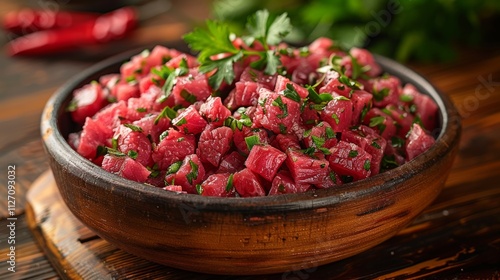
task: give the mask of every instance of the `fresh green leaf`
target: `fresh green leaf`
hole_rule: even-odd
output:
[[[141,132],[143,131],[141,127],[131,124],[122,124],[126,127],[130,129],[135,132]]]
[[[249,151],[253,148],[254,145],[256,145],[260,144],[260,137],[259,139],[258,135],[252,135],[244,138]]]
[[[353,158],[357,156],[358,155],[358,151],[354,150],[350,150],[348,156],[349,154],[349,157]]]
[[[283,91],[283,95],[288,98],[296,102],[300,102],[301,100],[300,96],[299,95],[291,83],[288,83],[286,86],[285,90]]]
[[[376,90],[374,87],[372,91],[373,98],[377,101],[381,101],[386,97],[389,95],[389,88],[384,88],[380,90]]]
[[[334,122],[338,125],[340,121],[340,120],[337,114],[336,113],[332,113],[332,116],[331,117],[336,121]]]
[[[336,137],[336,134],[331,127],[326,127],[325,131],[326,137],[326,139],[332,139]]]
[[[311,101],[316,104],[320,104],[324,102],[326,103],[332,100],[333,100],[333,96],[330,94],[326,93],[318,94],[314,88],[310,86],[307,86],[308,94],[308,99]]]
[[[133,160],[137,159],[138,154],[137,151],[133,150],[129,150],[127,154],[130,158],[135,159]]]
[[[228,178],[228,179],[225,190],[226,192],[230,192],[233,188],[234,187],[233,182],[233,174],[230,174]]]
[[[166,175],[173,174],[177,172],[180,168],[182,164],[182,161],[177,161],[170,165],[168,169],[167,170]]]
[[[155,118],[154,123],[156,125],[158,124],[160,119],[163,118],[167,117],[168,118],[171,120],[177,117],[177,112],[171,108],[167,106],[166,106],[159,115]]]
[[[365,160],[363,167],[366,171],[369,171],[371,167],[371,163],[370,160],[366,159],[368,160]]]
[[[198,172],[199,168],[198,164],[197,164],[191,160],[189,160],[189,164],[191,168],[191,170],[186,176],[186,178],[190,184],[192,184],[194,179],[195,180],[198,176],[199,175]]]
[[[277,114],[276,116],[281,119],[282,119],[288,116],[288,108],[286,103],[284,103],[281,97],[282,96],[278,96],[272,103],[273,106],[277,106],[282,112],[282,114]]]
[[[414,97],[411,95],[404,94],[400,95],[400,101],[405,102],[409,102],[413,101]]]

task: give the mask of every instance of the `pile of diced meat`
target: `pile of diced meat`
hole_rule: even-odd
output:
[[[320,38],[308,46],[300,49],[282,45],[278,51],[282,65],[277,74],[269,75],[250,66],[251,58],[237,62],[234,67],[235,80],[230,84],[224,83],[217,91],[211,88],[207,79],[213,72],[204,74],[199,71],[196,57],[160,46],[137,55],[121,66],[120,73],[106,75],[76,90],[68,108],[74,121],[82,126],[82,130],[69,135],[68,142],[79,154],[110,172],[128,179],[171,191],[208,196],[249,197],[304,192],[311,189],[331,188],[341,184],[364,179],[403,164],[427,150],[435,141],[429,132],[436,128],[437,106],[431,98],[421,93],[411,84],[402,85],[397,77],[385,74],[367,50],[354,48],[347,52],[337,49],[330,39]],[[176,75],[170,87],[165,85],[168,75]]]

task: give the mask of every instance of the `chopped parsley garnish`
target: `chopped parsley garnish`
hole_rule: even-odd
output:
[[[384,88],[380,90],[376,90],[374,87],[372,91],[373,98],[377,101],[381,101],[386,97],[389,95],[389,88]]]
[[[301,100],[300,96],[299,95],[291,83],[289,83],[286,85],[286,89],[283,92],[284,96],[288,98],[297,102],[300,102]]]
[[[391,139],[391,145],[396,148],[400,148],[404,146],[405,142],[405,140],[399,137],[395,136],[394,135]]]
[[[187,123],[187,121],[184,117],[182,118],[175,123],[174,125],[179,126],[180,126]]]
[[[250,127],[252,124],[252,122],[250,118],[245,114],[241,114],[240,119],[237,119],[231,116],[225,119],[224,122],[224,126],[230,127],[233,130],[237,129],[241,131],[243,128],[243,126]]]
[[[286,134],[287,132],[287,128],[284,124],[280,123],[278,124],[279,128],[281,134]]]
[[[288,116],[288,108],[286,103],[284,103],[281,97],[282,96],[278,96],[272,103],[273,106],[277,106],[282,112],[282,114],[275,115],[279,118],[284,118]]]
[[[292,27],[286,13],[280,15],[271,21],[268,10],[260,10],[247,20],[247,29],[250,34],[247,41],[251,45],[254,41],[258,41],[263,47],[263,51],[241,49],[234,46],[231,39],[232,35],[228,25],[217,21],[210,20],[206,21],[207,29],[194,28],[194,31],[185,35],[184,39],[193,51],[199,51],[198,60],[201,64],[200,71],[204,73],[215,71],[209,79],[209,83],[212,88],[218,90],[223,81],[229,84],[233,82],[235,75],[233,68],[234,63],[244,58],[251,56],[258,56],[258,60],[251,63],[251,67],[261,70],[263,69],[265,74],[272,75],[276,73],[278,67],[281,63],[277,54],[272,46],[278,45],[282,40],[292,29]],[[220,54],[225,54],[224,58],[214,58]]]
[[[377,127],[379,130],[380,134],[382,134],[386,127],[384,124],[384,123],[386,119],[384,116],[375,116],[377,117],[372,117],[370,120],[369,126],[372,127]]]
[[[96,153],[96,157],[98,157],[103,156],[107,154],[107,147],[99,145],[97,147]]]
[[[196,184],[196,185],[195,187],[197,192],[200,196],[203,192],[203,188],[201,184]]]
[[[260,137],[259,139],[258,135],[252,135],[244,138],[249,151],[252,149],[254,145],[256,145],[260,144]]]
[[[353,158],[357,156],[358,156],[358,151],[354,150],[353,150],[349,151],[349,152],[348,156],[352,158]]]
[[[143,131],[141,127],[131,124],[122,124],[126,127],[130,129],[135,132],[141,132]]]
[[[371,144],[371,146],[372,146],[378,149],[381,149],[381,147],[377,142],[373,141]]]
[[[124,157],[125,155],[125,154],[117,149],[115,149],[107,147],[107,154],[117,157]]]
[[[230,192],[233,188],[234,187],[233,184],[233,174],[230,174],[228,178],[228,179],[225,190],[226,192]]]
[[[166,138],[169,134],[168,130],[163,131],[160,135],[159,138],[160,142],[161,141]]]
[[[308,99],[313,102],[313,103],[318,104],[326,103],[332,100],[333,100],[333,96],[330,94],[326,93],[318,94],[314,88],[315,87],[309,86],[307,86],[308,94]]]
[[[336,134],[331,127],[326,127],[325,131],[326,139],[331,139],[336,137]]]
[[[182,161],[178,161],[170,165],[168,169],[167,170],[166,175],[173,174],[177,172],[180,168],[182,164]]]
[[[363,166],[364,170],[369,171],[371,167],[371,163],[370,160],[367,159],[367,161],[366,159]]]
[[[158,124],[161,118],[165,118],[166,117],[170,119],[171,120],[177,117],[177,112],[171,108],[167,106],[168,107],[165,107],[159,115],[155,118],[154,123],[156,125]]]
[[[192,184],[194,179],[195,180],[198,176],[198,170],[199,166],[194,162],[191,160],[189,160],[189,164],[191,168],[191,170],[186,176],[186,178],[190,184]]]
[[[360,120],[363,121],[366,115],[370,108],[369,104],[365,104],[363,107],[362,111],[361,112]]]
[[[409,102],[413,101],[414,97],[411,95],[404,94],[400,95],[400,101],[405,102]]]
[[[381,171],[388,170],[398,167],[399,165],[396,161],[394,155],[384,155],[381,162]]]
[[[356,58],[351,55],[349,55],[351,59],[352,69],[352,73],[351,75],[354,80],[358,79],[360,77],[366,80],[370,78],[365,74],[369,69],[369,66],[361,66]]]
[[[286,191],[285,186],[283,183],[280,183],[278,186],[278,190],[280,193],[284,193]]]
[[[147,112],[147,108],[141,107],[137,108],[136,111],[140,113]]]
[[[196,96],[188,92],[187,90],[183,89],[180,94],[181,97],[188,102],[192,104],[196,102],[197,100]]]
[[[338,125],[340,121],[340,120],[337,114],[335,113],[333,113],[331,117],[333,118],[331,119],[334,119],[336,124]]]
[[[66,106],[66,111],[68,112],[72,112],[76,111],[77,107],[78,109],[78,104],[75,100],[71,100],[67,107]]]
[[[135,159],[133,160],[137,159],[138,154],[137,151],[133,150],[129,150],[127,154],[130,158]]]

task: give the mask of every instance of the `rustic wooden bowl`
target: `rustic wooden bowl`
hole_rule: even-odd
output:
[[[340,187],[295,194],[253,198],[221,198],[179,194],[133,182],[109,173],[78,155],[65,140],[69,132],[76,129],[65,109],[73,90],[106,73],[117,72],[120,64],[129,58],[134,52],[109,59],[85,71],[67,83],[48,101],[42,117],[41,129],[45,147],[50,159],[50,165],[61,195],[72,213],[102,238],[130,253],[158,263],[187,270],[217,274],[254,274],[277,273],[310,268],[342,259],[369,249],[396,234],[436,198],[445,183],[458,147],[461,129],[459,115],[447,97],[439,93],[428,81],[402,65],[383,57],[375,57],[384,70],[399,77],[404,82],[411,82],[421,91],[431,96],[440,108],[440,130],[436,132],[437,142],[429,150],[405,165],[362,181],[345,184]]]

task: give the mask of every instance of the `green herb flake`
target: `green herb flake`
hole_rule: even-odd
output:
[[[260,144],[260,137],[259,139],[258,135],[252,135],[244,138],[249,151],[253,148],[254,145],[256,145]]]
[[[377,117],[372,117],[370,120],[369,126],[372,127],[378,127],[378,126],[383,124],[385,122],[386,118],[383,116],[375,116]]]
[[[202,195],[203,191],[203,188],[201,184],[196,184],[195,188],[196,188],[197,193],[200,195]]]
[[[189,164],[191,168],[191,170],[186,176],[186,178],[190,184],[192,184],[194,179],[195,180],[198,176],[198,170],[199,166],[194,162],[191,160],[189,160]]]
[[[183,125],[187,123],[187,120],[183,117],[174,124],[175,126],[179,126]]]
[[[280,193],[284,193],[286,190],[285,185],[282,183],[281,182],[278,186],[278,190]]]
[[[164,139],[169,135],[169,131],[167,130],[166,130],[162,132],[159,137],[160,142]]]
[[[317,148],[323,147],[323,146],[325,143],[325,139],[320,137],[318,137],[313,135],[312,137],[311,135],[312,140],[314,144]]]
[[[354,150],[353,150],[349,151],[349,152],[348,156],[352,158],[353,158],[357,156],[358,156],[358,151]]]
[[[147,108],[141,107],[140,107],[136,109],[137,112],[142,113],[147,112]]]
[[[378,149],[381,149],[381,147],[377,142],[373,141],[371,144],[371,146],[372,146]]]
[[[122,124],[126,127],[130,129],[135,132],[141,132],[143,131],[141,127],[131,124]]]
[[[196,96],[188,92],[187,90],[183,89],[180,94],[180,95],[183,99],[191,104],[195,103],[197,100]]]
[[[133,150],[129,150],[127,154],[130,158],[135,159],[133,160],[137,159],[138,155],[137,151]]]
[[[333,118],[331,119],[334,119],[336,124],[338,125],[340,121],[340,120],[337,114],[335,113],[333,113],[331,117]]]
[[[391,145],[396,148],[402,148],[404,146],[405,142],[405,140],[399,137],[395,136],[394,135],[391,139]]]
[[[371,167],[371,163],[370,160],[367,159],[367,161],[366,159],[363,166],[364,170],[369,171]]]
[[[180,168],[182,164],[182,161],[178,161],[170,165],[168,169],[167,170],[166,175],[168,175],[176,173]]]
[[[66,106],[66,111],[69,112],[73,112],[77,110],[78,108],[78,104],[76,100],[71,100],[67,107]]]
[[[386,97],[389,95],[389,88],[384,88],[380,90],[376,90],[374,87],[372,91],[373,98],[377,101],[381,101]]]
[[[411,95],[404,94],[400,95],[400,101],[405,102],[409,102],[413,101],[414,97]]]
[[[308,99],[311,101],[316,104],[326,103],[332,100],[333,100],[333,96],[330,94],[326,93],[318,94],[314,88],[315,87],[309,86],[307,86],[308,94]]]
[[[228,178],[228,179],[225,189],[226,192],[230,192],[233,188],[234,187],[233,182],[233,174],[230,174]]]
[[[283,92],[284,96],[296,102],[300,102],[301,100],[300,96],[299,95],[291,83],[289,83],[286,85],[286,89]]]
[[[287,132],[287,128],[284,124],[280,123],[278,124],[279,128],[281,134],[286,134]]]
[[[171,108],[167,106],[168,107],[165,107],[159,115],[155,118],[154,123],[156,125],[159,123],[160,119],[167,117],[168,118],[171,120],[177,117],[177,112]]]
[[[333,184],[337,184],[337,178],[335,172],[331,171],[330,171],[328,175],[330,179],[335,183]]]
[[[326,139],[332,139],[336,137],[336,134],[331,127],[326,127],[325,130]]]
[[[109,148],[108,146],[107,151],[107,153],[110,155],[117,157],[124,157],[125,155],[125,154],[117,149]]]
[[[281,97],[282,96],[278,96],[272,103],[273,106],[277,106],[282,112],[282,114],[277,114],[276,116],[281,119],[282,119],[288,116],[288,108],[286,103],[284,103]]]
[[[137,81],[135,76],[132,75],[125,78],[125,79],[127,83],[136,83]]]

